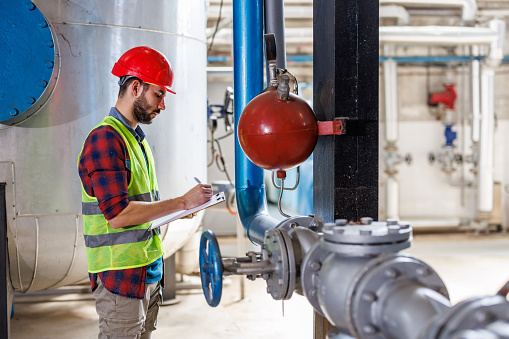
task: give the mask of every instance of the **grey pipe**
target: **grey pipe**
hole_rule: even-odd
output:
[[[275,33],[277,53],[276,67],[282,69],[286,69],[286,57],[285,38],[284,19],[284,15],[283,0],[264,0],[265,10],[265,33]]]

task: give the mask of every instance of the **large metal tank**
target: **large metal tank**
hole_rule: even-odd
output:
[[[87,271],[81,210],[81,188],[77,170],[77,157],[88,133],[109,111],[115,104],[118,92],[117,78],[110,73],[112,66],[122,53],[135,46],[145,45],[159,50],[169,58],[175,71],[174,88],[176,95],[167,94],[166,109],[150,126],[143,126],[155,157],[158,180],[162,199],[181,195],[194,185],[193,176],[206,180],[206,5],[205,1],[128,0],[118,1],[86,0],[33,0],[48,22],[55,46],[47,46],[55,51],[54,65],[44,92],[31,109],[38,112],[30,116],[20,112],[18,121],[4,121],[0,128],[0,182],[7,182],[6,188],[10,276],[14,290],[22,292],[35,291],[78,283],[87,279]],[[167,256],[174,253],[196,232],[202,217],[189,220],[180,220],[162,228],[163,242]],[[8,0],[9,6],[24,6],[33,11],[31,1]],[[36,30],[45,25],[41,23],[39,28],[24,26],[20,29]]]

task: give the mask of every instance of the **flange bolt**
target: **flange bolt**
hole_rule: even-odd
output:
[[[367,302],[372,302],[376,300],[376,295],[372,292],[364,292],[362,295],[362,300],[366,301]]]
[[[416,271],[417,275],[423,277],[429,275],[429,273],[430,273],[428,269],[424,267],[420,267],[416,269]]]
[[[474,318],[477,323],[483,323],[487,321],[488,319],[488,313],[484,311],[479,311],[475,313]]]
[[[377,332],[376,328],[372,325],[369,324],[362,327],[364,328],[362,329],[365,334],[370,335],[375,334]]]
[[[384,274],[387,278],[391,278],[392,279],[397,277],[397,271],[391,268],[390,268],[386,270],[385,270]]]
[[[366,225],[370,225],[372,223],[373,219],[374,218],[368,217],[363,217],[360,219],[362,224]]]
[[[392,225],[397,225],[398,223],[397,219],[391,218],[390,218],[386,220],[387,226]]]
[[[314,262],[310,264],[310,268],[315,271],[316,271],[320,270],[321,266],[321,263],[317,261],[312,261]]]
[[[346,226],[348,224],[348,220],[346,219],[336,219],[335,222],[336,226]]]

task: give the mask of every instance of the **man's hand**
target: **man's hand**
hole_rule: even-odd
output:
[[[184,199],[184,209],[191,209],[195,207],[199,206],[205,203],[211,199],[213,193],[211,185],[207,184],[198,184],[181,197]]]
[[[179,219],[190,219],[194,218],[197,214],[197,212],[195,213],[193,213],[185,216]]]
[[[184,209],[191,209],[205,203],[211,199],[213,193],[211,185],[204,184],[197,185],[182,196],[177,198],[151,202],[137,201],[130,201],[127,207],[115,217],[109,221],[110,226],[115,229],[128,226],[142,224]]]

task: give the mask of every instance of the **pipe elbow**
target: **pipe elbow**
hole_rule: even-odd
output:
[[[279,224],[278,220],[270,216],[265,196],[265,190],[262,186],[255,188],[242,188],[236,190],[238,211],[239,217],[249,239],[252,242],[259,245],[263,243],[265,233],[269,228],[274,228]]]

